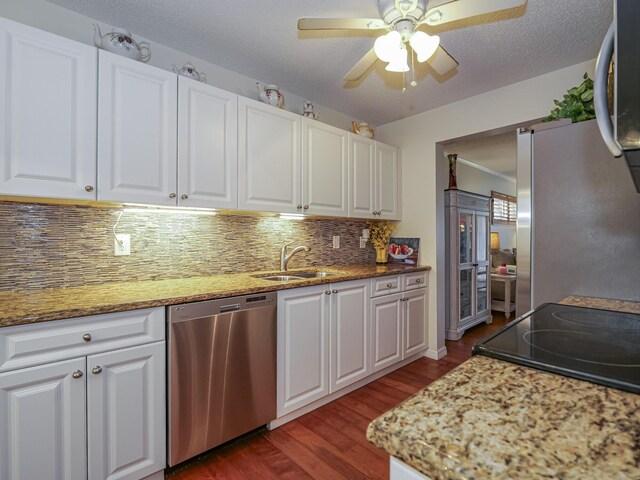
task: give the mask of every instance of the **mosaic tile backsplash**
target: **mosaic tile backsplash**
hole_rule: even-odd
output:
[[[180,278],[224,273],[279,269],[280,248],[285,243],[303,244],[312,248],[311,252],[300,252],[289,262],[289,268],[370,263],[375,263],[375,252],[369,244],[364,250],[359,248],[359,236],[366,223],[352,220],[318,219],[290,220],[272,216],[204,215],[124,211],[115,232],[131,234],[131,256],[114,256],[113,228],[123,208],[113,208],[0,202],[0,291],[69,287],[118,281]],[[341,235],[341,248],[332,250],[332,235]]]

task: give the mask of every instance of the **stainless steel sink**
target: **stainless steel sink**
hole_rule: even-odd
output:
[[[311,272],[292,272],[292,276],[293,275],[297,277],[308,279],[309,278],[320,278],[334,276],[338,273],[319,271],[313,271]]]
[[[289,274],[275,275],[277,274],[265,276],[259,275],[253,277],[258,278],[265,280],[284,282],[290,281],[301,280],[316,278],[321,278],[334,276],[339,274],[333,272],[317,271],[302,271],[300,272],[292,272]]]
[[[284,282],[294,280],[301,280],[302,278],[300,277],[288,275],[271,275],[267,276],[262,276],[256,277],[265,280]]]

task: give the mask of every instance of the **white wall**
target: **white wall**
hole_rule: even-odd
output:
[[[420,237],[422,249],[421,263],[432,266],[430,291],[429,357],[443,354],[444,344],[444,196],[442,190],[446,188],[447,168],[442,145],[436,145],[444,141],[456,139],[480,132],[523,123],[546,116],[553,107],[553,99],[562,97],[566,90],[580,83],[585,70],[593,76],[595,61],[589,61],[481,94],[410,117],[378,128],[378,137],[381,141],[399,146],[402,152],[403,168],[402,190],[403,202],[403,220],[394,235]]]
[[[459,157],[457,165],[457,184],[459,189],[487,196],[491,196],[491,190],[510,195],[517,196],[516,182],[475,167],[469,164],[461,163]],[[516,230],[515,226],[498,225],[491,225],[491,231],[500,233],[500,244],[502,249],[510,249],[516,247]],[[516,163],[515,150],[514,155],[513,162]]]
[[[0,0],[0,16],[42,29],[87,44],[93,44],[93,25],[97,21],[43,0]],[[170,71],[172,63],[180,66],[191,60],[198,70],[207,74],[207,80],[210,84],[246,97],[257,99],[256,80],[241,74],[226,69],[156,42],[150,42],[152,55],[149,64]],[[319,113],[318,120],[350,131],[352,117],[314,103]],[[285,95],[286,109],[298,113],[302,113],[305,98],[283,91]],[[110,31],[111,26],[100,23],[103,35]],[[132,32],[136,40],[149,40]],[[313,92],[309,91],[309,100],[313,101]],[[258,79],[264,83],[269,83],[268,79]]]

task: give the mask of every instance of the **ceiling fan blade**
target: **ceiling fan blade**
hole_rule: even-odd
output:
[[[428,59],[427,62],[439,75],[444,75],[453,70],[459,65],[457,61],[440,45],[437,49],[433,56]]]
[[[360,79],[378,59],[373,48],[365,54],[347,74],[342,78],[346,81],[356,81]]]
[[[419,23],[433,26],[455,21],[506,9],[521,7],[527,3],[527,0],[455,0],[430,9],[425,14],[423,18]]]
[[[387,24],[382,19],[358,18],[302,18],[298,20],[298,30],[349,30],[353,29],[360,30],[376,30],[388,28]]]

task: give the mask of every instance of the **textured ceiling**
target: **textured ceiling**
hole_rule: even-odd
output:
[[[472,140],[445,145],[445,153],[456,153],[463,159],[506,176],[514,180],[516,179],[517,138],[515,131],[511,132],[478,138]]]
[[[496,88],[594,58],[612,17],[612,0],[529,0],[526,7],[506,15],[480,17],[474,21],[458,22],[437,28],[443,45],[460,63],[459,68],[446,78],[436,78],[429,67],[422,65],[417,68],[418,85],[401,94],[402,74],[386,72],[380,61],[358,84],[345,84],[341,79],[373,44],[375,36],[371,33],[333,31],[329,33],[298,32],[296,26],[298,17],[379,17],[376,0],[268,0],[254,1],[190,0],[49,0],[54,3],[107,23],[127,28],[134,33],[267,83],[276,83],[286,90],[375,125],[380,125]],[[430,0],[431,7],[444,0]]]

